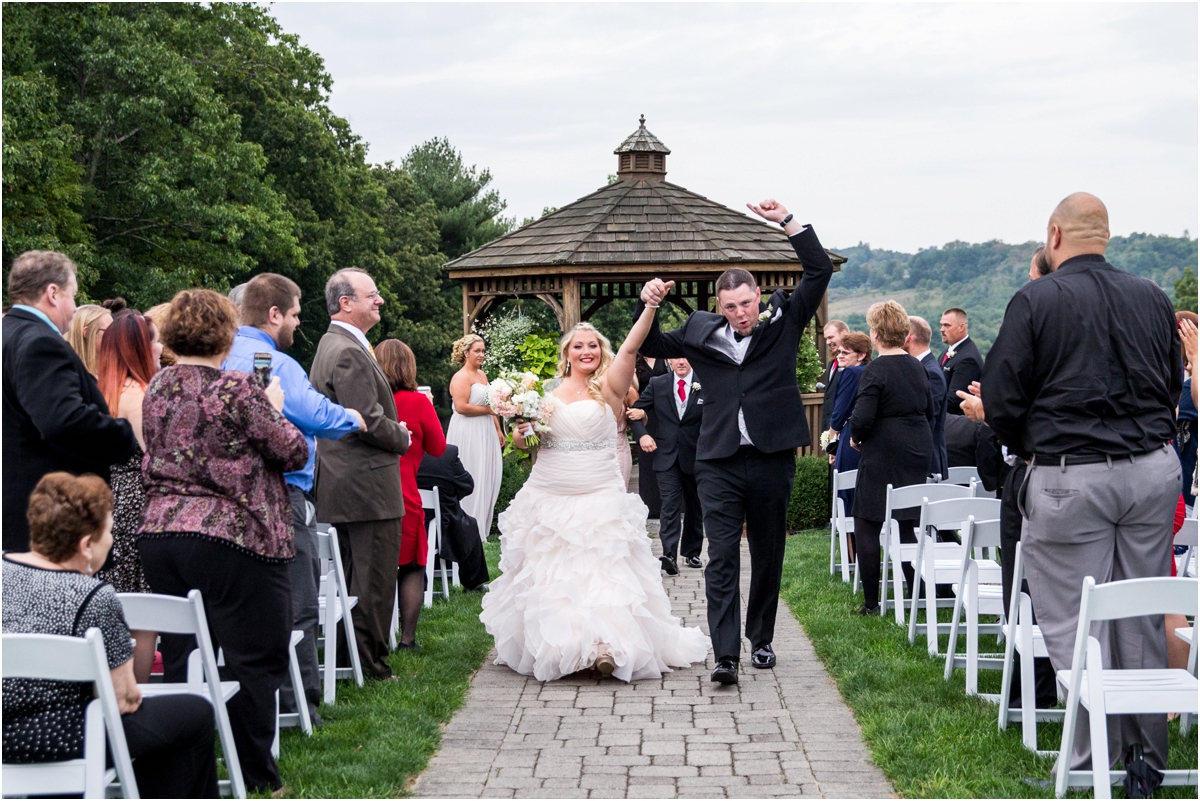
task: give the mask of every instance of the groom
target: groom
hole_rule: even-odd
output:
[[[795,375],[798,346],[805,328],[818,309],[834,268],[811,227],[798,224],[781,204],[770,199],[748,207],[762,218],[782,225],[804,268],[802,280],[789,297],[777,290],[764,305],[753,274],[738,268],[725,271],[716,281],[717,313],[694,311],[678,330],[662,333],[656,318],[640,352],[654,358],[687,358],[706,393],[695,470],[708,541],[709,563],[705,571],[709,626],[717,664],[711,680],[725,684],[737,683],[740,648],[740,542],[744,521],[751,560],[751,577],[745,629],[752,648],[752,664],[757,668],[773,668],[776,662],[772,644],[785,544],[786,514],[795,472],[795,448],[810,444],[807,421]],[[644,304],[659,305],[670,289],[657,277],[646,284],[634,314],[639,315]]]

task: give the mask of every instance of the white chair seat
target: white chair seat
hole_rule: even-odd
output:
[[[197,685],[185,683],[149,683],[138,685],[144,697],[155,697],[186,694],[204,697],[211,697],[206,684]],[[240,691],[240,683],[236,681],[220,681],[222,698],[227,702]]]
[[[1040,657],[1045,658],[1050,657],[1046,649],[1044,639],[1040,630],[1040,626],[1036,625],[1031,626],[1033,647],[1033,656],[1036,658]],[[1012,637],[1011,628],[1009,622],[1002,624],[1002,631],[1006,639]],[[1016,646],[1019,648],[1019,641]]]
[[[1104,671],[1103,678],[1106,711],[1110,714],[1148,714],[1177,712],[1181,706],[1190,703],[1195,707],[1198,687],[1197,679],[1182,669],[1132,669],[1117,671]],[[1089,681],[1086,670],[1082,675],[1080,702],[1090,710]],[[1059,670],[1057,674],[1058,680],[1064,689],[1068,688],[1071,675],[1071,670]]]
[[[1192,644],[1194,637],[1194,627],[1180,627],[1175,629],[1175,636],[1181,640],[1189,644]]]

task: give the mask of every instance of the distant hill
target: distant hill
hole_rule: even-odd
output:
[[[890,298],[899,301],[909,313],[927,318],[934,329],[935,351],[940,345],[937,329],[943,309],[960,306],[969,313],[971,336],[985,353],[992,344],[1010,297],[1028,280],[1029,262],[1039,242],[1012,245],[997,241],[974,244],[957,241],[911,253],[874,249],[867,244],[831,249],[849,259],[831,281],[829,293],[829,317],[844,320],[853,329],[866,331],[865,312],[873,302]],[[1106,258],[1115,266],[1157,282],[1172,300],[1176,300],[1174,286],[1188,268],[1196,273],[1198,256],[1197,239],[1180,237],[1139,234],[1111,238]],[[1195,294],[1188,302],[1195,309]]]

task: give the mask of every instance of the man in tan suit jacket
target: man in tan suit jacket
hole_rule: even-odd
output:
[[[400,481],[399,456],[409,448],[410,434],[398,417],[389,384],[376,362],[365,333],[380,320],[379,308],[384,302],[369,274],[354,267],[337,271],[327,283],[325,293],[331,324],[319,344],[310,373],[313,386],[333,401],[362,415],[366,430],[349,434],[340,440],[322,440],[317,449],[315,488],[318,521],[335,525],[350,594],[359,597],[352,614],[364,673],[372,678],[390,678],[388,629],[391,621],[404,508]]]

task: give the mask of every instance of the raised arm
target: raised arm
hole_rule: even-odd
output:
[[[616,413],[624,408],[624,398],[632,383],[636,370],[636,356],[645,339],[655,317],[658,306],[674,284],[673,280],[665,283],[653,278],[643,291],[643,298],[646,302],[637,320],[622,344],[614,360],[602,378],[602,385],[606,400]]]
[[[686,325],[672,332],[663,333],[655,316],[639,348],[642,355],[654,358],[678,358],[684,355],[682,347]],[[641,319],[643,312],[647,305],[658,306],[666,296],[674,282],[669,285],[656,278],[650,281],[644,286],[639,300],[634,309],[634,318],[635,322]]]
[[[790,320],[802,328],[814,317],[824,296],[833,273],[833,265],[812,228],[797,222],[782,204],[772,198],[757,204],[747,204],[751,211],[769,221],[783,225],[783,229],[801,262],[803,273],[801,280],[789,298],[786,312]]]

